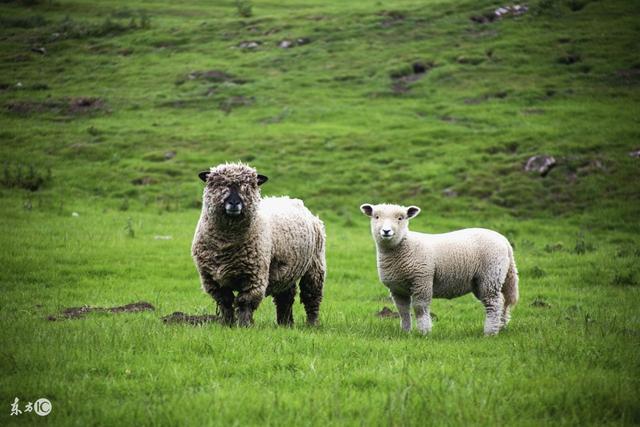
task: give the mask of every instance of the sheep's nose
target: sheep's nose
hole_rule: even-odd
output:
[[[392,234],[392,230],[387,228],[383,228],[381,231],[383,236],[391,236]]]

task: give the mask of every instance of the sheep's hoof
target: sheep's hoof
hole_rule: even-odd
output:
[[[279,321],[277,322],[278,326],[283,327],[293,327],[294,323],[293,320],[290,320],[286,321]]]
[[[315,315],[312,314],[307,316],[307,322],[306,322],[308,326],[316,326],[318,323],[318,316],[317,314]]]
[[[226,319],[222,320],[222,325],[226,326],[231,328],[236,326],[237,324],[238,323],[234,320],[236,319]]]

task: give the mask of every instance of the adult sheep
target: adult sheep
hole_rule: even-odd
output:
[[[255,169],[241,163],[219,165],[199,174],[200,179],[206,183],[203,194],[203,205],[192,246],[192,255],[199,273],[203,290],[212,296],[219,306],[223,320],[228,325],[236,324],[236,311],[239,325],[248,326],[253,323],[253,313],[266,295],[273,295],[276,307],[278,324],[290,326],[293,322],[292,308],[296,292],[296,281],[300,281],[300,297],[305,309],[308,323],[313,325],[317,322],[325,275],[325,235],[323,222],[311,213],[300,200],[283,197],[261,198],[259,186],[267,181],[267,177],[258,174]]]
[[[486,311],[484,330],[485,335],[494,335],[507,324],[510,318],[510,309],[518,301],[518,276],[511,245],[505,237],[494,231],[478,228],[465,229],[442,234],[427,234],[409,231],[407,222],[419,214],[420,208],[413,206],[407,207],[384,204],[377,205],[363,204],[360,208],[363,213],[371,218],[371,229],[377,248],[377,266],[380,279],[390,291],[401,318],[401,328],[407,331],[411,329],[410,304],[414,309],[418,330],[423,333],[430,332],[432,325],[429,311],[432,298],[455,298],[471,292],[482,302]]]

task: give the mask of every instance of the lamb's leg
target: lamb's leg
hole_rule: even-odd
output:
[[[430,276],[425,278],[420,278],[412,287],[412,303],[416,319],[417,328],[421,334],[426,334],[432,331],[432,323],[430,315],[430,306],[432,301],[433,289],[433,280]]]
[[[200,272],[202,287],[216,302],[220,310],[222,317],[223,324],[231,325],[235,324],[235,315],[233,306],[234,302],[234,296],[232,291],[227,288],[223,288],[216,282],[213,279],[209,274],[201,270]]]
[[[246,327],[253,325],[253,312],[257,309],[265,294],[266,286],[257,286],[239,292],[236,298],[236,302],[238,321],[239,326]]]
[[[432,322],[430,314],[430,300],[423,299],[419,299],[414,297],[412,303],[416,319],[417,328],[421,334],[427,334],[431,332],[432,328]]]
[[[508,305],[504,304],[504,305],[501,316],[500,323],[500,329],[502,329],[507,326],[510,320],[510,308]]]
[[[484,327],[484,335],[494,335],[498,333],[503,323],[502,318],[503,314],[504,300],[502,293],[498,292],[495,294],[489,295],[485,295],[483,299],[481,300],[485,308],[486,316]]]
[[[295,283],[288,289],[280,293],[273,295],[273,299],[276,306],[277,316],[277,323],[280,325],[285,325],[290,326],[294,324],[293,315],[293,309],[292,309],[295,297],[296,291]]]
[[[411,326],[410,305],[411,301],[410,297],[397,294],[392,292],[391,295],[398,311],[400,315],[401,322],[401,326],[402,330],[407,331],[411,331]]]
[[[313,261],[309,270],[304,274],[299,283],[300,289],[300,297],[301,301],[304,306],[307,318],[307,324],[312,325],[317,324],[319,312],[319,308],[322,300],[325,274],[324,260],[319,257]]]

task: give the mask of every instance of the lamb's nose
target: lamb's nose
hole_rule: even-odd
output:
[[[390,229],[382,229],[382,232],[384,236],[388,236],[391,235],[392,230]]]

